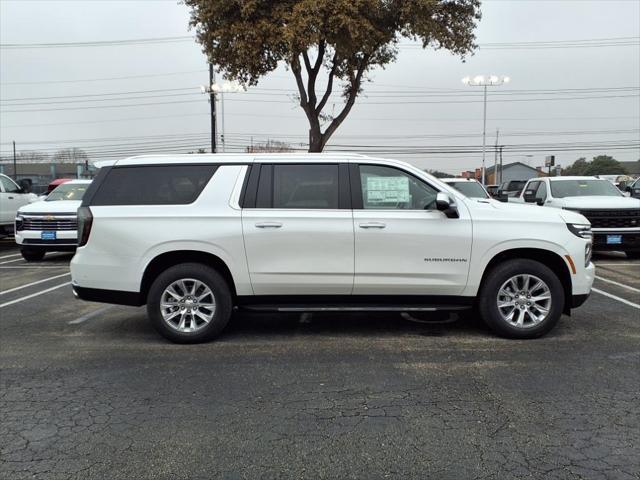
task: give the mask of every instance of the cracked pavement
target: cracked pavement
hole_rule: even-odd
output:
[[[442,325],[413,324],[394,314],[311,315],[301,322],[298,315],[237,314],[220,340],[197,346],[170,345],[155,334],[146,319],[144,309],[117,307],[104,310],[77,325],[68,323],[105,306],[74,301],[68,288],[61,288],[0,311],[0,479],[131,479],[285,478],[592,479],[640,480],[640,311],[597,294],[545,338],[533,341],[510,341],[494,337],[473,319]],[[616,279],[639,286],[638,269],[632,268]],[[2,276],[20,275],[19,271],[0,270]],[[53,264],[65,271],[67,259]],[[55,267],[42,276],[56,275]]]

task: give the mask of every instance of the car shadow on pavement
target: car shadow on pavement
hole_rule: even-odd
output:
[[[451,314],[427,316],[417,321],[411,321],[396,312],[320,313],[286,314],[277,314],[236,312],[219,340],[236,339],[243,337],[284,337],[305,335],[314,336],[336,336],[355,337],[370,336],[374,337],[415,335],[434,336],[441,336],[465,334],[470,335],[486,335],[488,331],[482,322],[473,314],[461,316]]]

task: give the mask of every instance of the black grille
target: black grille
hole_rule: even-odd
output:
[[[640,228],[640,209],[631,209],[611,210],[594,209],[590,210],[580,210],[580,213],[586,217],[591,222],[592,228]]]
[[[77,230],[77,219],[75,216],[63,217],[53,217],[53,218],[45,216],[30,216],[28,217],[23,217],[22,226],[22,230],[51,231],[70,231]]]

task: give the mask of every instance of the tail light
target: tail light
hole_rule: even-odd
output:
[[[87,244],[91,231],[93,221],[93,217],[91,211],[89,207],[80,207],[77,212],[78,230],[78,246],[81,247]]]

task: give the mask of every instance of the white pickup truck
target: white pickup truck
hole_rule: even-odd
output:
[[[30,203],[37,201],[38,197],[34,194],[25,192],[24,189],[17,184],[10,178],[4,174],[0,174],[0,235],[5,234],[12,234],[14,229],[14,219],[19,208]]]
[[[559,177],[536,178],[529,180],[519,197],[509,199],[510,202],[530,203],[535,205],[560,208],[577,212],[585,216],[591,223],[594,239],[594,250],[607,250],[624,251],[629,258],[640,258],[640,199],[627,197],[614,186],[610,181],[593,177],[567,176]]]

